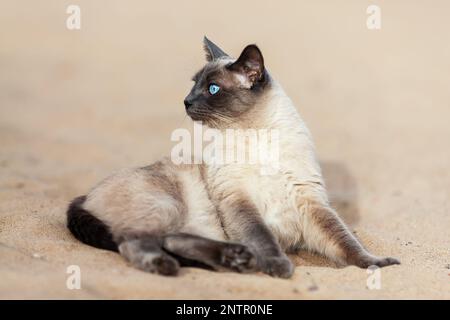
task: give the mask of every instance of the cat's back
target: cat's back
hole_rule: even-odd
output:
[[[91,190],[86,197],[83,207],[97,218],[103,221],[110,227],[114,234],[133,233],[152,233],[159,234],[183,231],[215,239],[223,239],[224,235],[214,206],[210,200],[206,190],[199,165],[191,164],[174,165],[170,159],[166,157],[148,166],[143,167],[122,169],[114,173],[102,181]]]

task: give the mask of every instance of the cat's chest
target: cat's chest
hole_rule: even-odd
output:
[[[289,133],[281,143],[279,157],[275,157],[276,161],[268,166],[259,164],[253,165],[246,164],[242,165],[227,165],[211,170],[211,182],[215,187],[216,193],[220,195],[234,193],[240,196],[249,197],[264,221],[284,249],[295,248],[302,240],[303,218],[296,208],[296,193],[307,194],[308,184],[317,181],[321,181],[320,169],[315,160],[312,145],[306,136]]]
[[[301,239],[301,217],[295,209],[294,203],[289,194],[287,177],[282,174],[271,176],[261,176],[255,177],[254,185],[250,188],[250,192],[253,202],[257,207],[259,212],[265,223],[276,237],[281,245],[285,249],[295,246]]]

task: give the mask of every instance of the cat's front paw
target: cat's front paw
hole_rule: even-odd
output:
[[[286,255],[279,257],[270,257],[264,258],[261,264],[261,270],[266,273],[274,277],[286,278],[290,278],[293,274],[295,268],[293,264]]]
[[[367,268],[374,265],[380,267],[384,267],[392,265],[397,265],[401,263],[398,259],[390,257],[386,257],[382,258],[373,256],[363,256],[358,258],[358,260],[351,264],[354,264],[361,268]]]
[[[257,270],[257,263],[255,255],[246,246],[238,244],[227,244],[221,251],[221,260],[220,262],[221,266],[234,270],[238,272],[245,273],[251,272]]]
[[[400,264],[400,261],[395,258],[390,257],[386,257],[384,258],[376,258],[373,264],[379,267],[383,267],[392,265],[396,265]]]

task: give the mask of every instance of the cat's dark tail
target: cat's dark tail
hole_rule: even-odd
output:
[[[108,226],[82,207],[86,199],[86,196],[81,196],[74,199],[70,204],[67,213],[67,227],[78,240],[88,245],[103,249],[114,251],[118,251],[117,245],[114,241]]]

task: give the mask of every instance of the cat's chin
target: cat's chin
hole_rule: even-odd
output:
[[[196,113],[192,112],[187,112],[187,115],[194,121],[198,121],[207,124],[210,122],[208,120],[204,115],[200,115]]]
[[[189,115],[188,113],[188,117],[189,116],[191,120],[195,121],[206,122],[204,118],[205,117],[203,117],[196,115]]]
[[[210,128],[215,129],[219,129],[220,127],[220,125],[216,122],[210,120],[203,117],[197,116],[188,116],[190,117],[192,121],[199,123],[202,125],[205,125]]]

